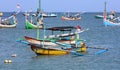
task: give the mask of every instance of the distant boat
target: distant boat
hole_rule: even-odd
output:
[[[95,18],[99,19],[103,19],[105,17],[102,15],[95,15]],[[107,18],[110,18],[108,15]]]
[[[9,17],[2,19],[2,17],[0,17],[0,28],[12,28],[16,27],[17,23],[18,23],[16,17],[16,16],[20,11],[16,13]],[[11,20],[14,22],[10,22],[10,18]]]
[[[57,15],[52,13],[46,14],[47,13],[42,13],[42,16],[45,17],[57,17]]]
[[[81,19],[80,14],[77,14],[73,16],[69,15],[69,12],[67,16],[62,16],[61,19],[64,20],[80,20]]]
[[[120,20],[119,22],[109,21],[111,20],[107,19],[106,14],[107,16],[106,9],[106,1],[105,4],[104,15],[103,14],[104,17],[103,22],[105,26],[120,26]]]
[[[78,18],[74,17],[68,17],[62,16],[62,18],[60,19],[65,20],[80,20],[82,18],[80,17],[76,17]]]
[[[26,29],[32,29],[43,28],[43,22],[41,20],[37,20],[37,16],[36,18],[35,16],[36,22],[34,22],[32,14],[30,17],[30,14],[25,13],[23,14],[25,17],[25,25]],[[31,18],[29,21],[28,17]]]

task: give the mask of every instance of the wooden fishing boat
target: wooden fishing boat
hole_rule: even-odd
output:
[[[32,51],[33,51],[38,55],[63,55],[71,53],[70,52],[69,50],[65,50],[58,48],[54,48],[44,47],[33,45],[31,43],[31,47]]]
[[[25,13],[24,12],[25,20],[25,25],[26,29],[32,29],[43,28],[43,21],[39,20],[36,20],[36,24],[33,22],[32,15],[30,16],[29,14]],[[28,17],[31,17],[31,20],[28,19]],[[36,19],[38,18],[36,17],[35,17]]]
[[[105,26],[120,26],[120,22],[114,22],[114,20],[112,21],[106,18],[107,13],[106,12],[106,1],[105,3],[105,7],[103,16],[104,16],[103,22]]]
[[[64,20],[80,20],[81,18],[80,13],[73,15],[69,15],[69,12],[67,16],[62,16],[61,19]]]
[[[39,45],[44,41],[45,46],[46,45],[50,45],[55,46],[56,44],[52,42],[51,41],[63,43],[74,45],[75,45],[76,41],[77,41],[74,36],[76,36],[76,35],[81,33],[87,30],[89,29],[86,29],[86,30],[82,30],[78,32],[68,33],[61,34],[57,35],[53,35],[53,33],[52,31],[52,35],[46,36],[44,36],[45,39],[44,40],[40,40],[26,36],[25,37],[26,41],[31,44],[38,44]],[[58,31],[72,31],[70,30],[74,28],[74,29],[76,28],[71,26],[67,26],[65,27],[58,27],[46,28],[46,30]],[[62,33],[63,33],[64,32],[62,32]],[[69,38],[66,38],[67,37]],[[81,41],[82,41],[82,40],[81,39]]]
[[[104,16],[100,15],[95,15],[95,18],[102,18],[102,20]]]
[[[32,12],[28,13],[27,12],[23,14],[25,17],[25,28],[28,29],[36,29],[43,28],[43,20],[39,18],[44,17],[42,16],[41,15],[42,11],[41,13],[40,2],[40,0],[38,0],[38,4],[39,2],[38,6],[39,6],[37,10],[36,14],[32,14]]]
[[[52,13],[46,14],[47,13],[42,13],[42,16],[46,18],[49,17],[57,17],[57,15]]]
[[[17,23],[16,14],[13,14],[13,15],[7,18],[3,19],[1,19],[1,18],[0,16],[1,21],[0,19],[0,28],[12,28],[16,27]],[[11,18],[13,22],[9,22],[9,21]]]
[[[57,35],[58,36],[53,35],[53,33],[52,31],[52,35],[48,36],[43,36],[46,38],[44,40],[40,40],[26,36],[25,37],[26,41],[31,44],[38,44],[39,45],[44,41],[45,46],[46,45],[50,45],[55,46],[56,44],[50,41],[52,40],[53,42],[53,40],[57,42],[61,42],[64,43],[62,42],[67,43],[75,44],[75,40],[71,39],[72,40],[68,39],[70,40],[64,39],[61,38],[60,40],[60,36],[62,37],[62,33],[61,35]],[[46,28],[46,30],[59,31],[66,31],[70,30],[71,32],[71,28],[75,28],[73,27],[69,27],[71,26],[67,27],[58,27]],[[71,37],[68,35],[67,35],[67,36]]]
[[[62,16],[61,19],[64,20],[80,20],[82,18],[80,17],[68,17]]]
[[[120,21],[119,23],[110,21],[111,20],[104,20],[104,25],[107,26],[120,26]]]
[[[99,19],[103,19],[105,17],[102,15],[95,15],[95,18]],[[107,16],[108,19],[111,17]]]
[[[75,44],[75,40],[68,40],[62,39],[64,40],[60,39],[62,40],[50,39],[52,40],[48,39],[42,40],[37,40],[37,39],[26,36],[25,37],[26,41],[30,44],[34,44],[39,45],[43,43],[44,41],[44,45],[51,46],[49,45],[54,46],[58,45],[51,41],[55,40],[53,41],[63,43],[70,44]]]

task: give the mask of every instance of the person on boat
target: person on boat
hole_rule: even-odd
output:
[[[110,15],[109,14],[110,20],[111,22],[115,22],[114,21],[115,12],[113,10]]]
[[[82,52],[86,52],[87,48],[86,44],[84,43],[86,42],[81,42],[80,46],[81,45],[80,49],[81,51]]]
[[[10,25],[8,18],[7,20],[6,18],[5,23],[6,25]]]
[[[79,51],[78,49],[77,52],[84,53],[86,53],[87,49],[87,47],[85,43],[86,42],[81,42],[80,45]]]

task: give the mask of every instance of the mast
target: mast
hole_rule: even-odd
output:
[[[104,12],[103,17],[104,15],[104,20],[106,20],[107,13],[106,12],[106,2],[103,4],[105,4],[104,7]]]
[[[40,19],[39,16],[40,18],[40,13],[41,9],[40,4],[40,0],[38,0],[38,4],[37,15],[38,13],[37,20],[37,27],[38,25],[37,32],[37,39],[41,38],[40,37],[39,38],[40,34],[39,26],[41,22],[39,24]]]

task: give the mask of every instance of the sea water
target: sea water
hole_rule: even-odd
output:
[[[16,16],[18,20],[18,24],[16,28],[0,28],[0,70],[119,70],[120,68],[120,28],[119,26],[115,27],[105,27],[103,24],[103,19],[96,19],[94,16],[98,14],[101,14],[102,16],[102,13],[89,13],[85,12],[87,13],[81,14],[82,19],[77,21],[65,21],[61,20],[61,16],[65,14],[63,13],[57,13],[58,16],[53,18],[44,18],[44,25],[47,27],[66,26],[75,26],[80,25],[82,29],[90,28],[89,29],[89,30],[84,32],[80,34],[80,38],[86,40],[86,42],[87,46],[96,47],[108,48],[108,51],[102,54],[98,55],[91,54],[95,51],[99,49],[93,49],[87,53],[91,53],[90,54],[83,56],[75,56],[68,54],[70,55],[52,56],[46,56],[40,55],[42,56],[37,56],[31,49],[29,45],[24,44],[16,42],[19,38],[24,38],[24,36],[29,36],[35,38],[36,38],[36,29],[25,29],[25,18],[22,14],[24,13],[21,13]],[[11,12],[6,12],[8,13],[4,13],[4,16],[8,16],[12,14]],[[12,63],[4,63],[4,60],[12,60]],[[42,38],[44,30],[40,30],[40,37]],[[50,35],[51,33],[51,31],[46,31],[45,35]],[[12,54],[16,54],[16,57],[11,57]],[[117,15],[119,16],[120,14],[118,13]]]

